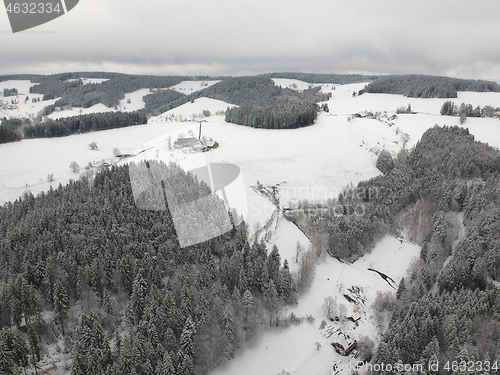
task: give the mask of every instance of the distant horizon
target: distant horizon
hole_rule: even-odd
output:
[[[368,77],[373,76],[379,77],[388,76],[419,76],[442,77],[470,80],[494,82],[500,84],[500,79],[489,79],[473,77],[465,77],[450,75],[434,74],[412,73],[386,73],[382,74],[365,72],[359,73],[320,72],[302,71],[271,71],[258,73],[240,74],[222,74],[218,75],[200,74],[186,74],[154,73],[134,73],[110,70],[69,70],[67,71],[55,71],[52,73],[35,73],[31,72],[13,73],[0,73],[0,77],[11,76],[33,75],[36,76],[49,76],[65,74],[73,74],[77,73],[90,74],[94,73],[99,74],[118,74],[134,76],[164,76],[181,77],[201,79],[206,78],[212,78],[217,79],[235,77],[288,74],[326,75],[353,76],[364,76]],[[95,77],[86,77],[90,79]],[[291,78],[295,80],[299,78]]]

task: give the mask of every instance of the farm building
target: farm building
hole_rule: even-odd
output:
[[[174,143],[174,147],[178,149],[186,148],[190,148],[194,147],[199,144],[199,140],[194,137],[188,137],[186,138],[178,138]]]
[[[339,331],[337,335],[335,335],[334,340],[331,344],[337,352],[338,353],[343,356],[347,356],[353,352],[356,349],[357,345],[357,341],[352,339],[349,335],[346,335]]]
[[[360,320],[361,319],[361,315],[359,313],[355,313],[351,316],[347,317],[347,319],[353,322],[356,322]]]

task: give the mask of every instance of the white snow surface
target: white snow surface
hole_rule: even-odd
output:
[[[132,112],[144,108],[145,104],[143,100],[143,97],[151,93],[149,89],[140,89],[130,93],[125,93],[125,97],[120,100],[120,104],[114,108],[111,108],[101,103],[96,104],[88,108],[77,107],[73,107],[69,109],[63,109],[55,111],[47,116],[52,119],[56,119],[81,115],[96,113],[114,112],[118,111],[127,112]],[[129,99],[131,103],[128,103]]]
[[[105,105],[101,103],[98,103],[88,108],[74,107],[70,109],[65,109],[57,110],[46,117],[53,119],[57,119],[75,116],[96,113],[114,112],[115,110],[112,108],[110,108]]]
[[[298,91],[302,91],[312,86],[319,86],[316,84],[312,84],[296,79],[276,78],[272,78],[276,86],[280,86],[283,88],[288,88],[293,89]]]
[[[215,115],[217,112],[226,111],[228,107],[232,107],[236,106],[220,100],[204,97],[200,97],[191,102],[186,103],[178,107],[156,116],[150,118],[149,122],[153,123],[157,122],[176,121],[184,122],[187,121],[198,121],[204,119],[203,111],[210,111],[211,115]],[[220,116],[216,119],[220,120]],[[206,120],[209,121],[208,117]]]
[[[0,82],[0,118],[6,117],[7,118],[34,118],[42,111],[44,107],[54,104],[58,98],[50,100],[43,101],[43,94],[33,94],[29,92],[30,88],[35,85],[35,84],[28,80],[9,80],[7,81]],[[11,89],[16,88],[18,91],[18,95],[3,97],[3,89]],[[33,103],[31,99],[39,99],[39,102]],[[28,100],[24,100],[27,98],[28,96]]]
[[[113,158],[112,150],[116,146],[123,153],[139,148],[148,140],[183,128],[192,123],[193,134],[198,135],[198,120],[204,119],[203,134],[219,142],[221,146],[209,153],[211,160],[233,162],[240,167],[248,186],[255,185],[257,180],[266,185],[279,185],[281,205],[295,204],[300,199],[320,201],[337,196],[345,185],[368,179],[380,173],[375,167],[377,153],[383,148],[395,154],[403,147],[402,134],[409,134],[408,148],[414,146],[424,131],[435,125],[459,125],[459,118],[438,115],[444,99],[414,99],[396,95],[368,94],[352,97],[352,92],[362,89],[365,83],[347,85],[336,85],[333,91],[331,85],[322,85],[334,94],[328,102],[330,113],[321,113],[314,125],[300,129],[284,130],[257,129],[226,123],[222,116],[214,116],[214,112],[226,110],[231,104],[208,98],[200,98],[149,120],[149,124],[60,138],[24,140],[20,142],[0,145],[0,202],[15,199],[27,189],[37,192],[48,188],[47,175],[54,172],[55,184],[62,183],[79,176],[71,173],[68,166],[74,159],[83,168],[87,163]],[[468,127],[478,140],[500,148],[499,119],[487,118],[469,118],[462,126]],[[376,119],[358,118],[347,121],[354,113],[363,111],[382,112],[387,110],[387,116],[393,115],[398,106],[407,106],[409,102],[417,115],[399,115],[392,126]],[[459,93],[459,98],[453,101],[500,107],[500,93]],[[112,110],[102,105],[96,105],[85,112]],[[88,144],[93,141],[98,142],[99,151],[89,151]],[[136,92],[131,104],[136,104],[144,92]],[[208,110],[213,114],[205,118],[199,117],[203,110]],[[6,87],[20,86],[11,82],[3,82]],[[24,110],[30,103],[19,107],[19,112]],[[69,114],[63,110],[52,115]],[[49,104],[51,100],[34,104]],[[261,225],[267,213],[259,219]],[[23,81],[28,89],[29,81]]]
[[[37,85],[28,80],[6,80],[8,81],[4,81],[0,82],[0,97],[4,96],[3,95],[3,90],[6,89],[11,89],[16,88],[18,91],[19,95],[25,95],[29,94],[29,91],[32,86]]]
[[[169,89],[180,92],[187,95],[201,90],[219,82],[221,81],[217,80],[211,80],[201,81],[197,80],[199,81],[183,81],[176,85],[169,87]]]
[[[145,108],[145,104],[143,100],[143,97],[151,93],[149,89],[140,89],[130,93],[125,93],[125,98],[120,101],[119,110],[125,112],[130,112]],[[127,102],[130,98],[130,103]]]
[[[74,79],[69,79],[63,82],[72,82],[76,81],[81,80],[83,84],[100,84],[109,80],[110,79],[94,78],[78,78]]]

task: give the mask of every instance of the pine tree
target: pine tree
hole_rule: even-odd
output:
[[[279,293],[283,300],[287,303],[291,304],[296,303],[296,288],[291,275],[287,260],[285,258],[283,266],[280,270],[279,275]]]
[[[54,319],[56,323],[61,325],[62,334],[64,337],[64,322],[68,315],[68,311],[70,307],[69,300],[69,296],[66,290],[58,280],[54,284],[53,291],[54,315]]]
[[[244,293],[242,299],[242,304],[245,311],[245,320],[248,320],[248,317],[250,312],[253,308],[254,303],[253,301],[253,297],[250,291],[247,289]]]
[[[176,373],[173,361],[172,360],[171,355],[168,353],[164,353],[162,360],[163,361],[160,361],[156,369],[155,375],[175,375]]]
[[[29,340],[29,344],[31,351],[33,362],[36,366],[36,364],[40,359],[40,352],[38,336],[36,333],[34,328],[30,325],[27,326],[27,331]]]
[[[234,333],[234,319],[233,314],[229,311],[230,310],[226,307],[223,312],[222,319],[221,323],[223,331],[226,336],[231,343],[235,341]]]
[[[430,369],[429,364],[437,364],[439,361],[439,343],[435,335],[427,345],[422,353],[419,363],[423,365],[424,369]],[[429,374],[438,374],[438,372],[426,372]]]
[[[29,352],[26,341],[19,331],[8,330],[4,327],[0,332],[0,374],[17,374],[16,367],[20,366],[24,368],[28,365],[28,356]]]
[[[136,276],[134,280],[132,290],[132,294],[130,300],[130,312],[133,314],[131,318],[137,323],[141,320],[144,309],[146,306],[146,300],[148,288],[148,285],[142,276],[143,275],[139,272]]]
[[[270,325],[273,325],[274,321],[277,327],[279,322],[278,319],[279,303],[277,290],[273,279],[270,279],[265,288],[264,293],[269,310],[270,318]]]
[[[406,279],[402,278],[399,284],[396,294],[396,298],[399,299],[400,299],[404,292],[405,292],[406,288],[405,284],[405,280]]]
[[[196,330],[195,325],[191,317],[192,316],[188,316],[182,332],[180,338],[180,350],[186,355],[194,359],[194,347],[193,345],[195,332]]]
[[[185,353],[181,350],[179,351],[178,358],[178,364],[177,371],[176,375],[194,375],[194,369],[193,358]]]
[[[15,374],[15,367],[14,356],[12,352],[5,341],[1,339],[0,340],[0,373],[2,374],[6,374],[10,375],[11,374]]]
[[[269,279],[275,280],[279,280],[279,272],[281,263],[281,259],[280,257],[278,248],[274,245],[272,250],[268,256],[266,265],[267,267]]]
[[[101,374],[106,368],[110,362],[111,352],[108,339],[106,337],[102,326],[99,322],[96,314],[92,313],[88,315],[82,315],[80,324],[77,330],[77,339],[73,369],[73,373],[80,371],[84,373],[92,373]]]
[[[176,349],[176,344],[177,342],[175,334],[173,330],[169,327],[168,327],[164,335],[164,340],[167,350],[172,350]]]

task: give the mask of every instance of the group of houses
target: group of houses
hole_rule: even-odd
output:
[[[328,338],[332,340],[331,344],[337,353],[343,356],[348,356],[352,355],[355,359],[359,356],[359,352],[357,350],[357,340],[350,335],[342,331],[338,328],[335,329],[335,325],[329,325],[325,330],[324,334]],[[356,326],[361,318],[361,314],[355,312],[350,316],[346,317],[346,319],[356,324]],[[340,321],[340,317],[337,316],[330,318],[330,320],[336,322]]]

